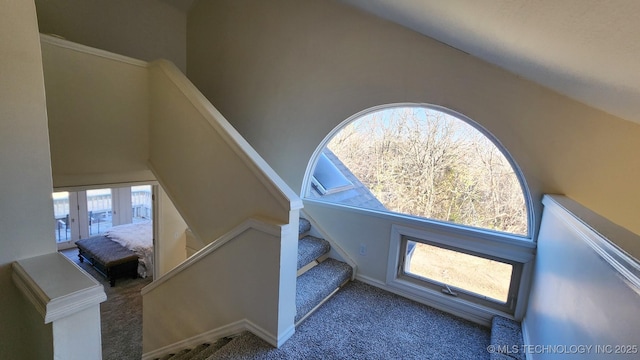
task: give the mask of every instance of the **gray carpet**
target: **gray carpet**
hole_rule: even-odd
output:
[[[100,304],[102,341],[102,360],[118,360],[141,359],[142,355],[142,298],[140,294],[141,289],[151,282],[151,278],[141,279],[122,278],[117,280],[114,287],[110,287],[108,281],[87,263],[79,263],[77,255],[77,249],[63,251],[62,253],[73,261],[95,278],[103,285],[108,300]]]
[[[298,241],[298,252],[297,271],[303,267],[313,261],[317,259],[331,250],[331,246],[328,241],[311,236],[306,236]]]
[[[490,342],[490,329],[452,316],[445,313],[354,280],[347,285],[297,328],[296,334],[279,349],[275,349],[254,335],[246,333],[233,340],[209,359],[474,359],[489,359],[489,354],[486,349]]]
[[[513,359],[520,360],[525,360],[525,354],[522,350],[524,346],[522,332],[521,323],[499,316],[495,316],[492,321],[491,336],[491,344],[495,350],[491,355],[491,360]],[[507,352],[503,353],[506,348]]]
[[[296,301],[296,315],[294,321],[296,324],[318,304],[352,276],[352,269],[348,264],[332,259],[328,259],[311,269],[297,278]]]
[[[248,332],[236,338],[214,355],[212,359],[490,359],[486,349],[490,342],[490,329],[475,324],[360,282],[355,281],[348,284],[297,328],[294,336],[278,350]],[[83,268],[104,284],[108,299],[101,307],[103,343],[103,359],[141,359],[141,298],[138,293],[142,287],[149,283],[151,279],[120,279],[113,288],[87,264],[81,264]],[[69,257],[76,261],[73,251]]]

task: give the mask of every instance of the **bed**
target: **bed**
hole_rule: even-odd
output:
[[[78,256],[81,262],[86,260],[99,272],[109,280],[111,286],[115,286],[115,279],[123,277],[145,277],[153,275],[153,254],[152,227],[151,222],[138,223],[122,225],[113,227],[105,232],[104,234],[80,240],[76,242],[79,252]]]

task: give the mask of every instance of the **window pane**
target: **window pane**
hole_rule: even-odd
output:
[[[70,239],[71,235],[69,211],[69,192],[53,192],[54,213],[55,231],[56,241],[59,242],[67,241]]]
[[[353,188],[353,184],[348,180],[333,162],[332,163],[324,152],[319,158],[313,175],[313,184],[316,190],[322,195],[335,193]]]
[[[134,186],[131,188],[132,204],[133,223],[147,222],[152,220],[152,194],[151,185],[143,185],[141,186]]]
[[[322,174],[327,161],[331,161],[333,173],[341,173],[330,178],[344,179],[353,185],[335,193],[321,191],[314,183],[306,196],[336,203],[381,211],[386,211],[509,233],[528,235],[528,220],[524,193],[519,179],[510,163],[498,147],[483,133],[465,121],[439,110],[418,106],[406,106],[375,111],[353,121],[340,129],[323,150],[314,171]]]
[[[505,303],[507,303],[513,267],[509,264],[460,252],[412,241],[407,241],[407,254],[404,272],[408,274],[431,280],[478,294]]]
[[[95,189],[95,190],[86,190],[89,227],[89,235],[91,236],[104,233],[104,232],[112,227],[112,198],[111,189]]]

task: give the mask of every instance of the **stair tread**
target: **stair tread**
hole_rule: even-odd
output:
[[[310,311],[343,283],[351,277],[353,271],[350,265],[334,259],[328,259],[297,278],[296,300],[296,311],[295,324],[301,319]]]
[[[297,323],[321,303],[352,276],[353,270],[349,264],[329,258],[308,270],[297,278],[296,291],[296,314],[294,322]],[[242,347],[247,343],[261,342],[268,350],[273,347],[248,331],[232,339],[224,338],[218,340],[212,344],[202,344],[187,352],[181,352],[175,355],[175,360],[203,360],[216,359],[229,352],[233,354],[235,352],[234,347]],[[299,233],[301,237],[298,243],[298,260],[297,269],[299,270],[317,259],[330,252],[331,246],[328,241],[306,234],[310,231],[311,223],[306,219],[300,217],[299,226]]]
[[[200,352],[209,347],[209,344],[201,344],[188,351],[181,354],[180,353],[175,355],[174,357],[170,358],[170,360],[191,360],[196,355]]]
[[[216,341],[212,345],[207,346],[196,354],[191,358],[187,358],[190,360],[205,360],[209,358],[220,349],[222,348],[230,342],[230,340],[226,338],[223,338]]]
[[[327,253],[332,249],[328,241],[316,237],[310,236],[306,236],[299,240],[298,245],[298,254],[297,269],[299,269]]]
[[[300,235],[305,233],[309,231],[311,228],[311,226],[310,221],[304,218],[299,218],[299,233]]]
[[[163,360],[174,360],[179,359],[184,355],[190,352],[190,349],[184,349],[172,355],[166,355],[163,357],[159,359]]]
[[[267,352],[273,349],[274,347],[250,332],[246,331],[232,339],[228,344],[217,351],[205,360],[228,359],[246,359],[250,355],[255,356],[255,350],[260,349]]]

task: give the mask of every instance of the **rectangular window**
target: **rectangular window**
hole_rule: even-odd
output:
[[[402,235],[398,277],[434,290],[439,291],[449,296],[456,297],[510,313],[515,309],[515,302],[521,270],[521,264],[511,261],[497,258],[484,254],[475,253],[459,248]]]

